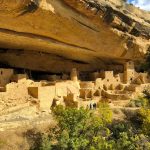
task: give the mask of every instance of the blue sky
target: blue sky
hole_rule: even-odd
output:
[[[140,9],[149,10],[150,12],[150,0],[128,0],[129,3],[131,3],[136,6],[142,8]]]

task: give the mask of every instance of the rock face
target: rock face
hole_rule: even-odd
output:
[[[13,67],[52,72],[69,72],[72,68],[76,68],[81,71],[91,71],[99,69],[107,69],[108,65],[113,64],[120,64],[131,59],[136,61],[141,59],[150,47],[150,13],[146,12],[117,0],[106,0],[108,1],[100,0],[96,1],[92,0],[10,0],[0,0],[0,65],[7,65]]]

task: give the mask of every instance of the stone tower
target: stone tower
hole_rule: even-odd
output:
[[[125,63],[124,66],[124,82],[127,84],[132,82],[135,76],[135,71],[134,62],[133,61],[129,61]]]
[[[73,68],[70,75],[72,81],[76,81],[74,82],[78,81],[78,73],[76,68]]]

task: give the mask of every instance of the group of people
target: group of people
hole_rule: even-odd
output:
[[[89,110],[96,110],[97,106],[97,104],[95,103],[89,103],[91,104],[86,106],[89,108],[91,109]]]

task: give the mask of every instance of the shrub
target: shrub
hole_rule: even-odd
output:
[[[127,132],[125,131],[129,130],[130,126],[129,127],[128,123],[122,122],[113,122],[113,123],[110,127],[110,129],[112,133],[112,137],[116,139],[118,139],[120,135],[120,133]]]
[[[52,149],[51,144],[51,142],[49,141],[51,141],[49,137],[47,135],[43,135],[41,141],[40,145],[39,146],[39,150],[51,150]]]
[[[127,107],[147,107],[148,105],[148,99],[144,97],[137,97],[139,98],[130,100],[129,104],[127,104]]]
[[[145,149],[149,150],[150,146],[150,144],[148,139],[149,138],[144,135],[145,134],[138,133],[138,131],[133,128],[132,125],[127,122],[116,122],[112,124],[111,129],[112,133],[112,137],[111,137],[115,142],[116,143],[114,149],[117,150],[147,150]]]
[[[67,108],[65,109],[61,106],[56,107],[53,112],[58,122],[59,130],[59,135],[56,137],[58,142],[56,146],[58,150],[59,149],[71,149],[75,150],[84,149],[100,149],[104,150],[106,149],[110,149],[111,145],[110,143],[106,141],[106,140],[110,133],[108,127],[107,129],[106,125],[111,122],[112,116],[111,110],[110,110],[108,105],[105,103],[101,103],[100,105],[99,103],[100,110],[99,108],[99,113],[95,113],[85,109],[81,108],[79,110],[75,108]]]
[[[31,129],[27,131],[25,135],[30,144],[30,150],[51,150],[51,141],[48,135],[44,133],[39,132],[37,129]]]
[[[143,108],[139,110],[138,114],[137,118],[138,117],[141,122],[141,125],[143,133],[145,133],[145,134],[150,136],[150,109],[145,109]]]
[[[112,121],[112,115],[113,115],[112,111],[109,106],[107,102],[101,102],[98,104],[99,108],[99,113],[100,117],[105,125],[106,124],[113,122]]]
[[[28,132],[33,134],[28,137],[32,137],[35,141],[32,147],[37,150],[150,150],[150,144],[149,139],[146,135],[150,135],[150,110],[142,108],[138,113],[137,117],[140,121],[140,124],[143,130],[139,130],[140,128],[135,129],[132,123],[120,121],[112,122],[112,113],[110,109],[108,104],[101,102],[99,105],[99,110],[98,112],[87,110],[82,108],[78,109],[74,108],[68,108],[64,109],[61,105],[53,109],[53,113],[57,121],[57,125],[53,128],[46,134],[42,134],[38,132]]]
[[[118,150],[149,150],[150,148],[150,144],[147,137],[143,135],[136,134],[134,135],[130,133],[128,133],[127,131],[125,132],[120,133],[120,137],[119,138],[116,142],[116,146],[115,149]]]

